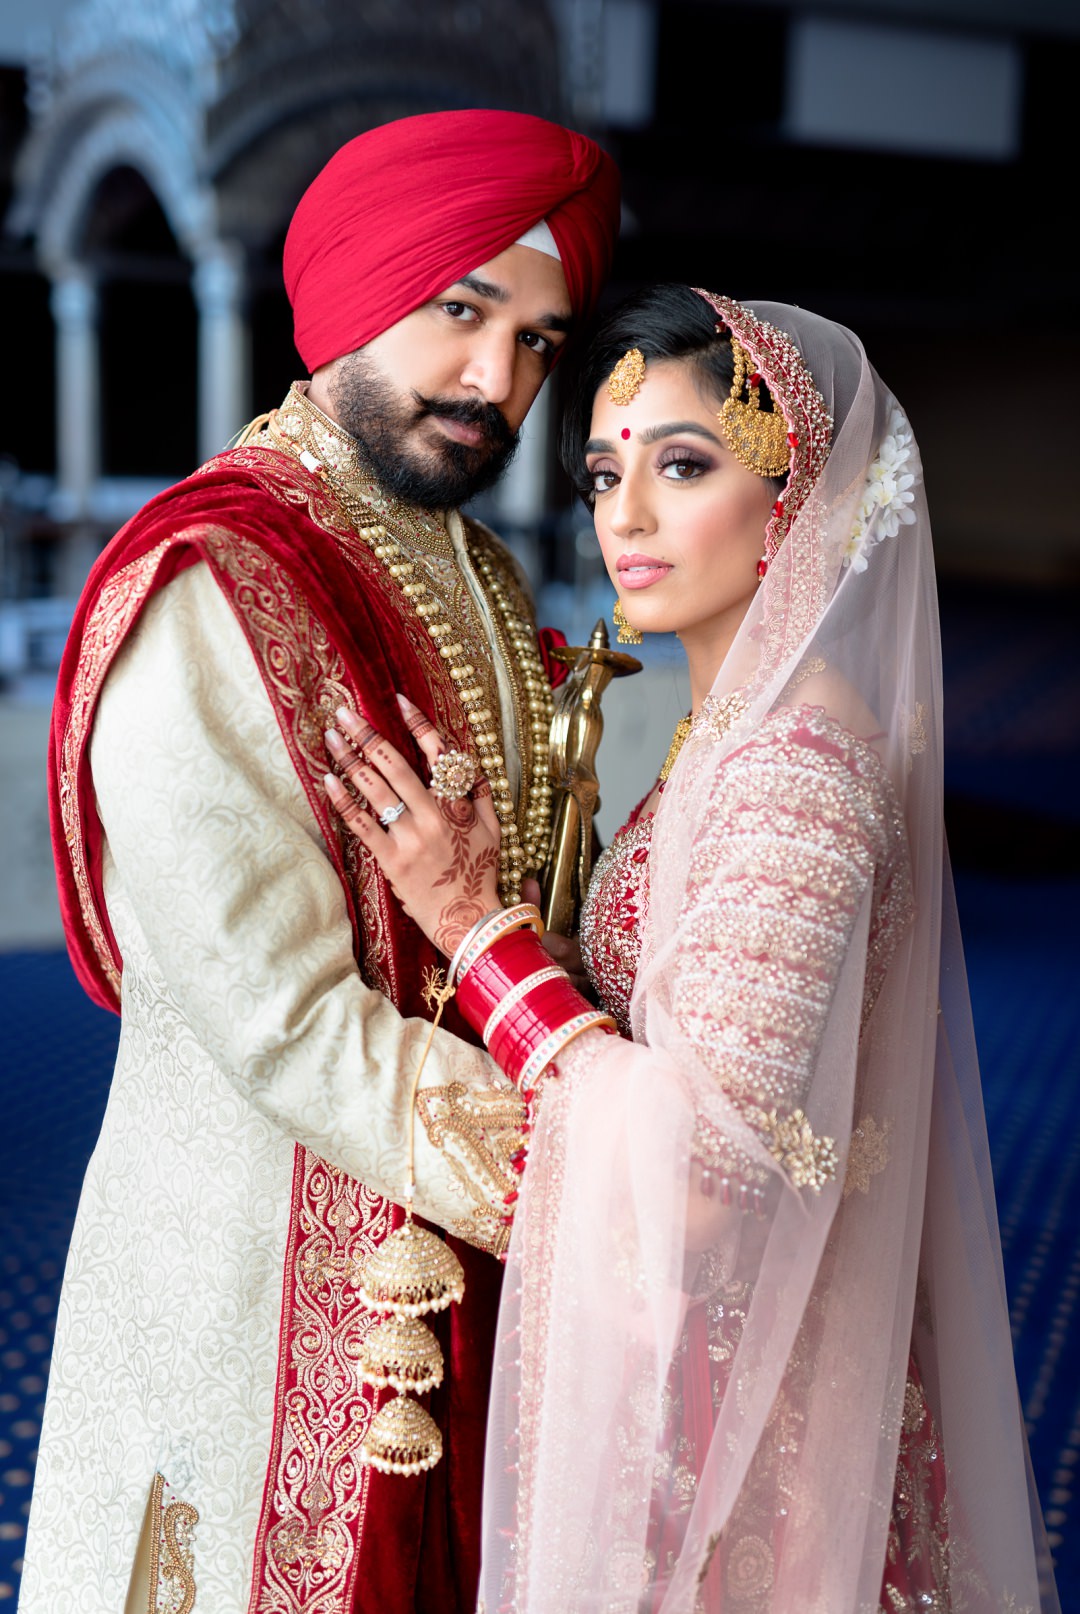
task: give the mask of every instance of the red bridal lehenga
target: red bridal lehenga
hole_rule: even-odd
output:
[[[652,818],[629,823],[599,864],[583,923],[583,944],[597,987],[625,1035],[586,1032],[562,1052],[542,1088],[500,1302],[485,1473],[481,1604],[488,1614],[1050,1614],[1060,1608],[1030,1472],[1016,1386],[976,1052],[942,821],[941,662],[930,529],[913,429],[849,331],[800,309],[705,296],[720,337],[738,341],[786,422],[791,468],[765,531],[765,574],[713,686],[699,706]]]
[[[722,1265],[706,1256],[701,1262],[664,1392],[666,1419],[663,1434],[665,1457],[656,1467],[645,1573],[673,1567],[713,1430],[714,1412],[726,1393],[747,1310],[747,1284],[726,1282]],[[882,1614],[946,1611],[948,1514],[940,1439],[912,1353],[905,1387],[896,1473],[881,1594]],[[631,1036],[630,1007],[641,948],[641,927],[649,903],[649,857],[655,816],[641,802],[598,861],[581,918],[581,946],[586,969],[600,1001],[616,1018],[623,1036]],[[758,1486],[775,1488],[776,1531],[783,1528],[784,1459],[797,1421],[789,1399],[780,1397],[771,1418],[769,1463],[759,1463]],[[744,1593],[767,1592],[767,1571],[775,1543],[753,1537],[745,1541],[731,1568]],[[849,1158],[843,1195],[866,1190],[870,1177],[885,1162],[884,1141],[876,1130],[865,1129],[865,1148]],[[724,1162],[713,1157],[703,1184],[707,1195],[730,1199],[746,1192],[746,1184],[724,1173]],[[804,721],[797,708],[772,733],[758,737],[758,743],[781,748],[787,732]],[[887,916],[876,928],[881,936],[907,916],[901,900],[902,915]],[[829,835],[829,824],[822,818],[817,831]],[[849,735],[836,737],[856,750]]]

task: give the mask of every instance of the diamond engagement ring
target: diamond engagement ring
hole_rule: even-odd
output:
[[[459,800],[467,796],[475,783],[477,776],[477,763],[469,753],[454,749],[449,749],[437,758],[431,769],[431,789],[437,796],[450,800]]]
[[[379,814],[379,823],[385,828],[389,828],[406,810],[406,803],[399,801]]]

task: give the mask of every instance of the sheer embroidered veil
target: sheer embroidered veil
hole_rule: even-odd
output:
[[[670,779],[655,822],[650,863],[650,905],[632,1010],[635,1043],[593,1034],[571,1048],[544,1093],[507,1264],[487,1452],[482,1603],[487,1614],[695,1614],[847,1614],[878,1610],[910,1353],[913,1347],[945,1455],[949,1519],[930,1607],[1000,1614],[1058,1608],[1030,1475],[1016,1390],[991,1176],[965,974],[943,834],[940,650],[930,532],[916,445],[907,420],[850,331],[800,309],[766,303],[743,304],[701,293],[749,354],[796,439],[786,493],[767,530],[770,567]],[[813,931],[763,935],[756,957],[731,957],[720,930],[732,876],[714,796],[723,761],[766,734],[788,708],[816,712],[827,811],[831,736],[856,759],[868,863],[896,865],[891,895],[868,877],[843,925],[844,945],[820,962],[822,1013],[807,1031],[805,1077],[795,1111],[755,1107],[725,1079],[727,1049],[768,1059],[769,1030],[722,1006],[752,1000],[755,967],[785,969],[785,951],[815,946]],[[656,1520],[655,1475],[673,1470],[668,1374],[694,1296],[710,1284],[745,1313],[694,1491],[677,1518]],[[689,1250],[704,1136],[744,1166],[730,1205],[715,1208],[708,1250]],[[708,716],[738,690],[742,715],[729,730]],[[745,803],[764,838],[783,802]]]

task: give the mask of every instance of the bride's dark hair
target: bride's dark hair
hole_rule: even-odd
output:
[[[689,360],[695,370],[697,385],[705,396],[721,405],[728,396],[735,375],[730,339],[717,336],[715,311],[687,285],[662,284],[631,295],[611,311],[598,317],[571,366],[569,393],[559,435],[560,460],[573,485],[587,504],[592,505],[592,490],[584,456],[596,393],[628,349],[637,348],[646,362],[662,360]],[[773,407],[766,386],[761,386],[761,407],[769,411]],[[768,479],[780,490],[785,479]]]

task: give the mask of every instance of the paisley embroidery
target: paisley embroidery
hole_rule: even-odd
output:
[[[152,1485],[150,1503],[150,1587],[147,1614],[190,1614],[195,1605],[196,1585],[194,1570],[194,1532],[199,1519],[198,1511],[189,1502],[166,1500],[167,1486],[162,1474],[156,1474]]]
[[[335,1610],[350,1607],[370,1471],[356,1460],[356,1450],[377,1407],[379,1393],[360,1383],[356,1370],[357,1345],[378,1319],[357,1300],[356,1275],[361,1262],[401,1219],[401,1213],[363,1185],[297,1147],[286,1268],[288,1278],[276,1398],[276,1420],[261,1521],[256,1540],[256,1576],[250,1614],[293,1614],[302,1609]]]

